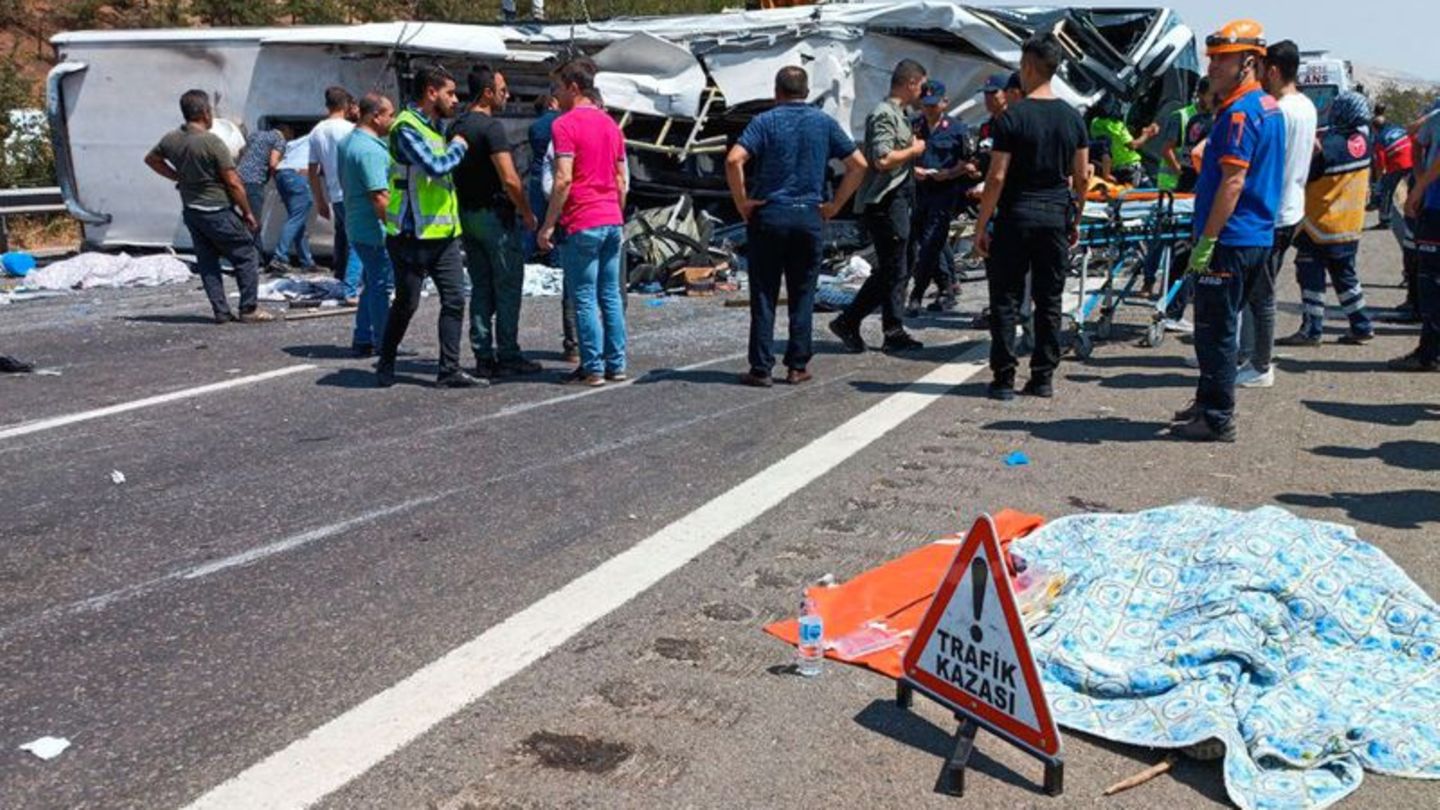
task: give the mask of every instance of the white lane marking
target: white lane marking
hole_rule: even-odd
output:
[[[700,424],[729,416],[751,408],[770,405],[789,397],[839,383],[855,375],[857,371],[850,371],[804,388],[794,388],[763,399],[747,401],[724,409],[711,411],[646,432],[631,434],[617,441],[609,441],[563,457],[556,457],[466,486],[451,488],[391,506],[370,511],[351,518],[295,535],[218,560],[178,571],[81,600],[53,607],[0,627],[0,641],[19,630],[32,628],[47,621],[86,612],[95,612],[132,599],[149,595],[166,586],[177,582],[197,579],[255,562],[335,535],[361,525],[465,492],[519,478],[527,478],[542,470],[560,467],[590,458],[626,449]]]
[[[72,424],[191,398],[316,369],[316,364],[299,364],[248,376],[176,391],[92,410],[26,422],[0,429],[0,441]]]
[[[224,558],[181,570],[171,572],[155,578],[74,602],[53,607],[0,628],[0,640],[13,633],[58,617],[102,610],[112,605],[146,595],[173,582],[203,578],[233,568],[245,566],[264,559],[343,532],[367,523],[440,500],[458,489],[415,499],[391,506],[367,512],[351,518],[304,532]]]
[[[235,808],[300,808],[315,804],[553,650],[877,440],[983,369],[984,343],[940,367],[633,546],[400,681],[317,728],[195,800],[189,810],[231,810]]]

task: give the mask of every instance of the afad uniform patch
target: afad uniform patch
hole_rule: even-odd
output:
[[[1366,138],[1363,134],[1357,133],[1350,136],[1347,142],[1347,148],[1349,153],[1352,158],[1359,159],[1365,156],[1368,148],[1368,143]]]

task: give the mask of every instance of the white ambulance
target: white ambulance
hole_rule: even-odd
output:
[[[1313,102],[1317,110],[1319,121],[1323,124],[1327,119],[1330,104],[1340,93],[1354,90],[1353,69],[1349,61],[1330,56],[1326,51],[1302,51],[1298,77],[1298,86]]]

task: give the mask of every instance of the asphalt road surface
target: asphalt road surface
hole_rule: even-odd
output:
[[[1198,498],[1239,509],[1279,503],[1305,516],[1353,524],[1433,595],[1440,584],[1440,377],[1385,372],[1382,361],[1413,347],[1416,327],[1384,325],[1370,346],[1338,346],[1339,320],[1322,348],[1281,351],[1277,387],[1240,393],[1239,444],[1183,445],[1158,435],[1194,386],[1185,342],[1138,348],[1140,310],[1086,363],[1066,362],[1053,401],[984,399],[986,335],[963,328],[982,303],[982,285],[971,285],[959,315],[921,321],[926,350],[910,357],[840,355],[820,320],[814,383],[761,390],[740,387],[747,313],[712,299],[630,300],[633,383],[585,392],[560,386],[558,301],[527,299],[522,342],[551,371],[477,392],[431,389],[435,303],[427,302],[406,340],[420,355],[400,368],[410,384],[374,390],[367,362],[349,359],[347,318],[219,328],[209,324],[198,284],[160,289],[92,292],[7,306],[0,314],[0,347],[62,374],[0,377],[0,505],[0,804],[7,808],[287,807],[310,800],[328,808],[959,806],[935,788],[955,723],[923,699],[913,714],[895,710],[885,678],[831,663],[818,681],[791,675],[792,651],[759,631],[764,623],[793,614],[803,585],[829,572],[842,580],[1003,506],[1055,516],[1090,510],[1133,510]],[[1182,760],[1173,773],[1116,798],[1099,799],[1101,788],[1160,760],[1161,753],[1067,733],[1065,797],[1045,798],[1034,761],[982,733],[964,801],[966,807],[1198,807],[1227,804],[1217,763]],[[1362,273],[1377,312],[1400,301],[1398,251],[1387,233],[1366,234]],[[1369,775],[1349,806],[1433,807],[1435,785]],[[72,748],[46,762],[16,748],[44,734],[71,739]],[[1279,333],[1294,327],[1299,295],[1287,269]],[[1029,467],[1002,464],[1015,449],[1030,455]]]

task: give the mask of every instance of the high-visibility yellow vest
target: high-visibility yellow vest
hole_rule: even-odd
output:
[[[419,133],[434,155],[443,155],[447,147],[443,134],[434,129],[429,121],[408,107],[395,118],[390,135],[390,150],[393,159],[389,177],[389,201],[385,225],[387,235],[397,235],[404,231],[407,217],[410,232],[422,240],[453,238],[460,236],[459,209],[453,179],[448,175],[437,178],[430,177],[423,169],[402,162],[397,144],[401,128],[410,127]]]

